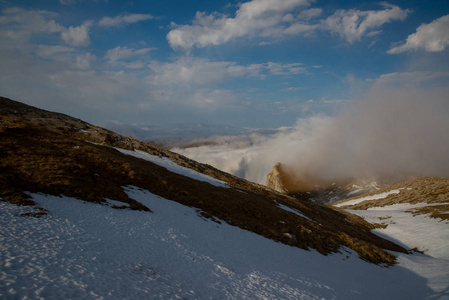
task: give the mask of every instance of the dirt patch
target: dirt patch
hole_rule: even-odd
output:
[[[444,220],[449,221],[449,204],[442,204],[440,205],[436,205],[426,206],[421,208],[417,208],[409,211],[410,212],[414,215],[421,214],[429,214],[431,218],[436,218]]]

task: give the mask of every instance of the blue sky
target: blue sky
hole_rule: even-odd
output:
[[[400,0],[395,1],[281,0],[227,1],[173,0],[162,1],[66,0],[16,1],[0,0],[0,95],[47,109],[63,112],[97,124],[114,121],[124,124],[179,124],[198,123],[252,127],[268,127],[291,126],[297,119],[319,114],[334,114],[360,101],[373,89],[424,90],[440,89],[449,85],[449,2],[445,0],[428,1]]]

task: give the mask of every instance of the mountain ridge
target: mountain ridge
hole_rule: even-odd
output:
[[[0,98],[1,118],[0,135],[2,139],[1,174],[1,194],[2,200],[20,204],[33,204],[26,192],[72,197],[101,204],[110,199],[127,203],[132,210],[152,210],[126,195],[122,187],[131,185],[148,190],[157,195],[198,209],[198,215],[219,222],[225,222],[256,233],[273,240],[303,249],[314,249],[323,254],[341,252],[345,246],[357,252],[362,259],[375,263],[390,265],[395,263],[395,256],[386,250],[407,253],[406,249],[371,233],[373,226],[359,217],[308,202],[300,201],[254,183],[243,180],[206,165],[200,164],[175,153],[144,143],[130,137],[125,137],[66,115],[49,112],[19,103],[6,98]],[[156,164],[122,153],[115,148],[144,151],[158,157],[165,157],[184,167],[188,167],[227,183],[230,187],[219,187],[171,172]]]

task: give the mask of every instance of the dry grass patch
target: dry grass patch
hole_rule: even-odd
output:
[[[332,203],[333,204],[343,203],[347,201],[388,192],[394,190],[399,190],[399,193],[389,195],[383,199],[371,200],[367,200],[354,205],[343,206],[340,208],[359,210],[365,210],[374,207],[382,207],[402,203],[408,203],[412,204],[425,203],[429,205],[423,207],[414,209],[409,211],[415,215],[420,214],[429,214],[430,217],[445,220],[449,220],[449,178],[443,177],[419,177],[407,181],[390,186],[380,190],[355,197]]]

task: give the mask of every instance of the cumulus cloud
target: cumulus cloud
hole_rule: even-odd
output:
[[[192,25],[188,25],[180,26],[170,31],[167,38],[171,46],[174,48],[180,47],[186,49],[194,47],[204,47],[210,45],[219,45],[239,37],[246,36],[258,36],[273,37],[285,34],[296,34],[302,32],[306,32],[315,29],[316,25],[301,24],[297,16],[292,15],[293,10],[311,5],[309,0],[287,0],[283,1],[271,0],[254,0],[241,4],[234,17],[228,17],[216,13],[212,14],[207,14],[203,12],[197,12]],[[318,14],[317,10],[306,13],[302,18],[309,18]]]
[[[293,75],[306,72],[305,66],[300,63],[285,64],[270,62],[258,64],[241,65],[230,61],[211,61],[204,58],[182,57],[173,62],[164,63],[156,61],[151,62],[149,66],[153,74],[151,77],[153,83],[157,85],[180,84],[184,84],[188,83],[195,84],[206,84],[219,83],[233,78],[244,77],[265,78],[266,74],[279,75]]]
[[[69,45],[75,47],[84,47],[89,45],[91,41],[90,38],[89,33],[89,29],[91,25],[90,21],[85,23],[79,26],[75,27],[71,26],[67,29],[62,32],[61,34],[61,38]]]
[[[95,55],[91,55],[93,54],[87,52],[87,53],[80,54],[76,55],[75,60],[75,66],[80,69],[89,69],[90,67],[90,63],[96,59]]]
[[[423,50],[429,52],[439,52],[445,50],[449,45],[449,14],[439,18],[428,24],[423,24],[417,28],[416,32],[412,34],[407,37],[406,42],[399,46],[392,47],[387,53],[392,54],[397,54],[409,51]]]
[[[219,45],[244,36],[255,37],[278,38],[290,35],[309,35],[318,31],[329,31],[338,35],[350,43],[358,41],[364,36],[373,36],[381,33],[380,27],[393,21],[404,20],[411,11],[386,3],[381,3],[383,9],[362,11],[358,10],[338,10],[333,14],[325,19],[319,19],[323,13],[323,8],[308,8],[312,1],[300,0],[279,1],[275,0],[254,0],[242,4],[233,18],[216,13],[208,14],[201,12],[197,13],[191,25],[178,26],[169,32],[167,38],[172,48],[182,48],[188,50],[195,47],[199,48],[211,45]]]
[[[18,48],[24,50],[30,48],[28,44],[30,39],[33,34],[46,33],[51,34],[61,32],[66,29],[64,27],[56,23],[52,18],[56,17],[56,14],[48,11],[40,10],[28,10],[16,7],[13,7],[2,10],[2,14],[0,16],[0,39],[3,41],[0,44],[0,48],[12,48],[10,49]]]
[[[111,18],[112,17],[105,17],[100,20],[98,24],[101,26],[106,27],[120,27],[125,25],[139,22],[155,18],[152,15],[148,14],[128,14],[126,15],[122,15]]]
[[[378,28],[387,23],[398,20],[404,20],[410,12],[410,10],[398,8],[398,6],[382,3],[384,9],[375,11],[373,10],[366,11],[354,10],[339,10],[327,18],[323,23],[324,28],[333,33],[337,34],[348,41],[350,44],[361,39],[363,35],[368,35],[379,34]]]
[[[146,65],[145,61],[148,59],[148,53],[156,48],[145,48],[135,49],[126,47],[118,46],[117,48],[110,49],[106,52],[105,57],[112,65],[117,65],[129,69],[143,69]]]

